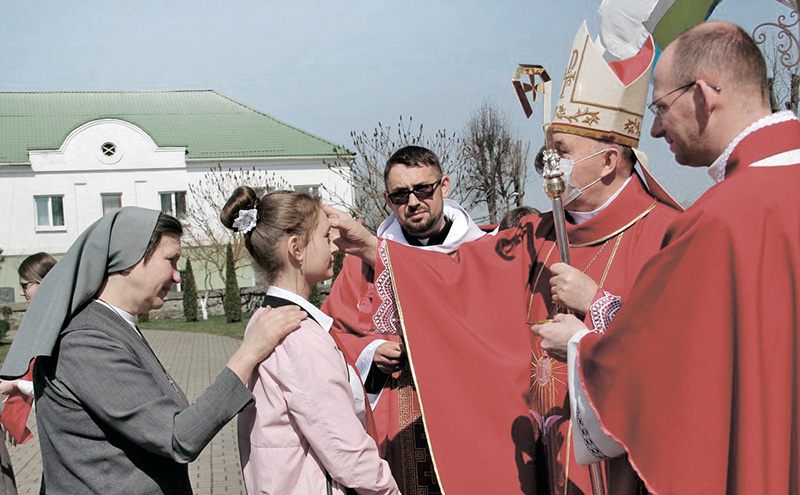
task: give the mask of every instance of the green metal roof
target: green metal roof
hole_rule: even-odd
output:
[[[187,159],[294,157],[292,156],[333,156],[337,145],[277,120],[212,90],[188,91],[90,92],[0,92],[0,163],[29,163],[27,151],[58,149],[69,133],[84,123],[105,118],[119,119],[132,123],[147,132],[159,147],[181,146],[187,148]]]

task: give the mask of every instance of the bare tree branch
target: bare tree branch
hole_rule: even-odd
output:
[[[780,60],[787,57],[787,49],[791,48],[793,52],[799,49],[795,46],[785,47],[781,50],[779,41],[775,35],[771,36],[764,34],[760,47],[766,62],[768,75],[769,100],[772,111],[790,110],[797,114],[798,104],[800,97],[800,75],[796,66],[789,70]]]
[[[530,144],[520,141],[512,131],[509,119],[493,104],[484,102],[472,115],[463,132],[462,140],[464,152],[463,172],[459,187],[468,194],[463,206],[469,208],[484,205],[487,211],[487,216],[475,220],[495,223],[510,210],[523,204],[527,173]]]

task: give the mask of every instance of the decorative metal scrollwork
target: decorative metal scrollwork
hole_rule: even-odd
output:
[[[768,40],[767,31],[774,28],[778,30],[776,36],[777,42],[776,49],[780,55],[779,60],[781,64],[788,69],[795,67],[800,61],[800,44],[797,33],[791,30],[797,25],[800,30],[800,18],[798,18],[798,10],[800,10],[800,0],[777,0],[778,2],[792,10],[788,15],[791,22],[787,21],[787,15],[779,15],[777,22],[762,23],[753,30],[753,37],[758,45],[762,45]]]

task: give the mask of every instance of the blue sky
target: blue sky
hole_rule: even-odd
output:
[[[519,107],[509,81],[518,62],[544,64],[559,87],[572,39],[583,18],[596,36],[596,12],[601,0],[473,1],[391,1],[378,0],[341,2],[281,1],[151,1],[115,2],[88,0],[72,2],[25,1],[0,3],[0,91],[79,91],[213,89],[318,136],[349,147],[351,131],[370,131],[379,122],[390,125],[410,116],[430,133],[436,130],[461,131],[472,112],[485,100],[495,103],[508,114],[515,129],[537,149],[541,144],[541,108],[528,122]],[[704,171],[676,166],[666,146],[647,136],[640,146],[650,157],[652,170],[680,200],[693,200],[711,184]],[[724,0],[712,17],[741,24],[747,31],[790,11],[776,0]],[[526,196],[526,203],[545,208],[546,199],[535,181]]]

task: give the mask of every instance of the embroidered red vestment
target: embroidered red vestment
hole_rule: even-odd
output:
[[[800,494],[800,300],[800,164],[780,163],[779,153],[790,152],[800,145],[800,124],[795,120],[762,128],[745,137],[729,156],[726,179],[712,188],[670,226],[664,247],[643,269],[626,302],[603,337],[589,335],[580,340],[579,363],[583,384],[605,432],[624,446],[650,491],[660,494]],[[759,161],[772,156],[772,163]]]

